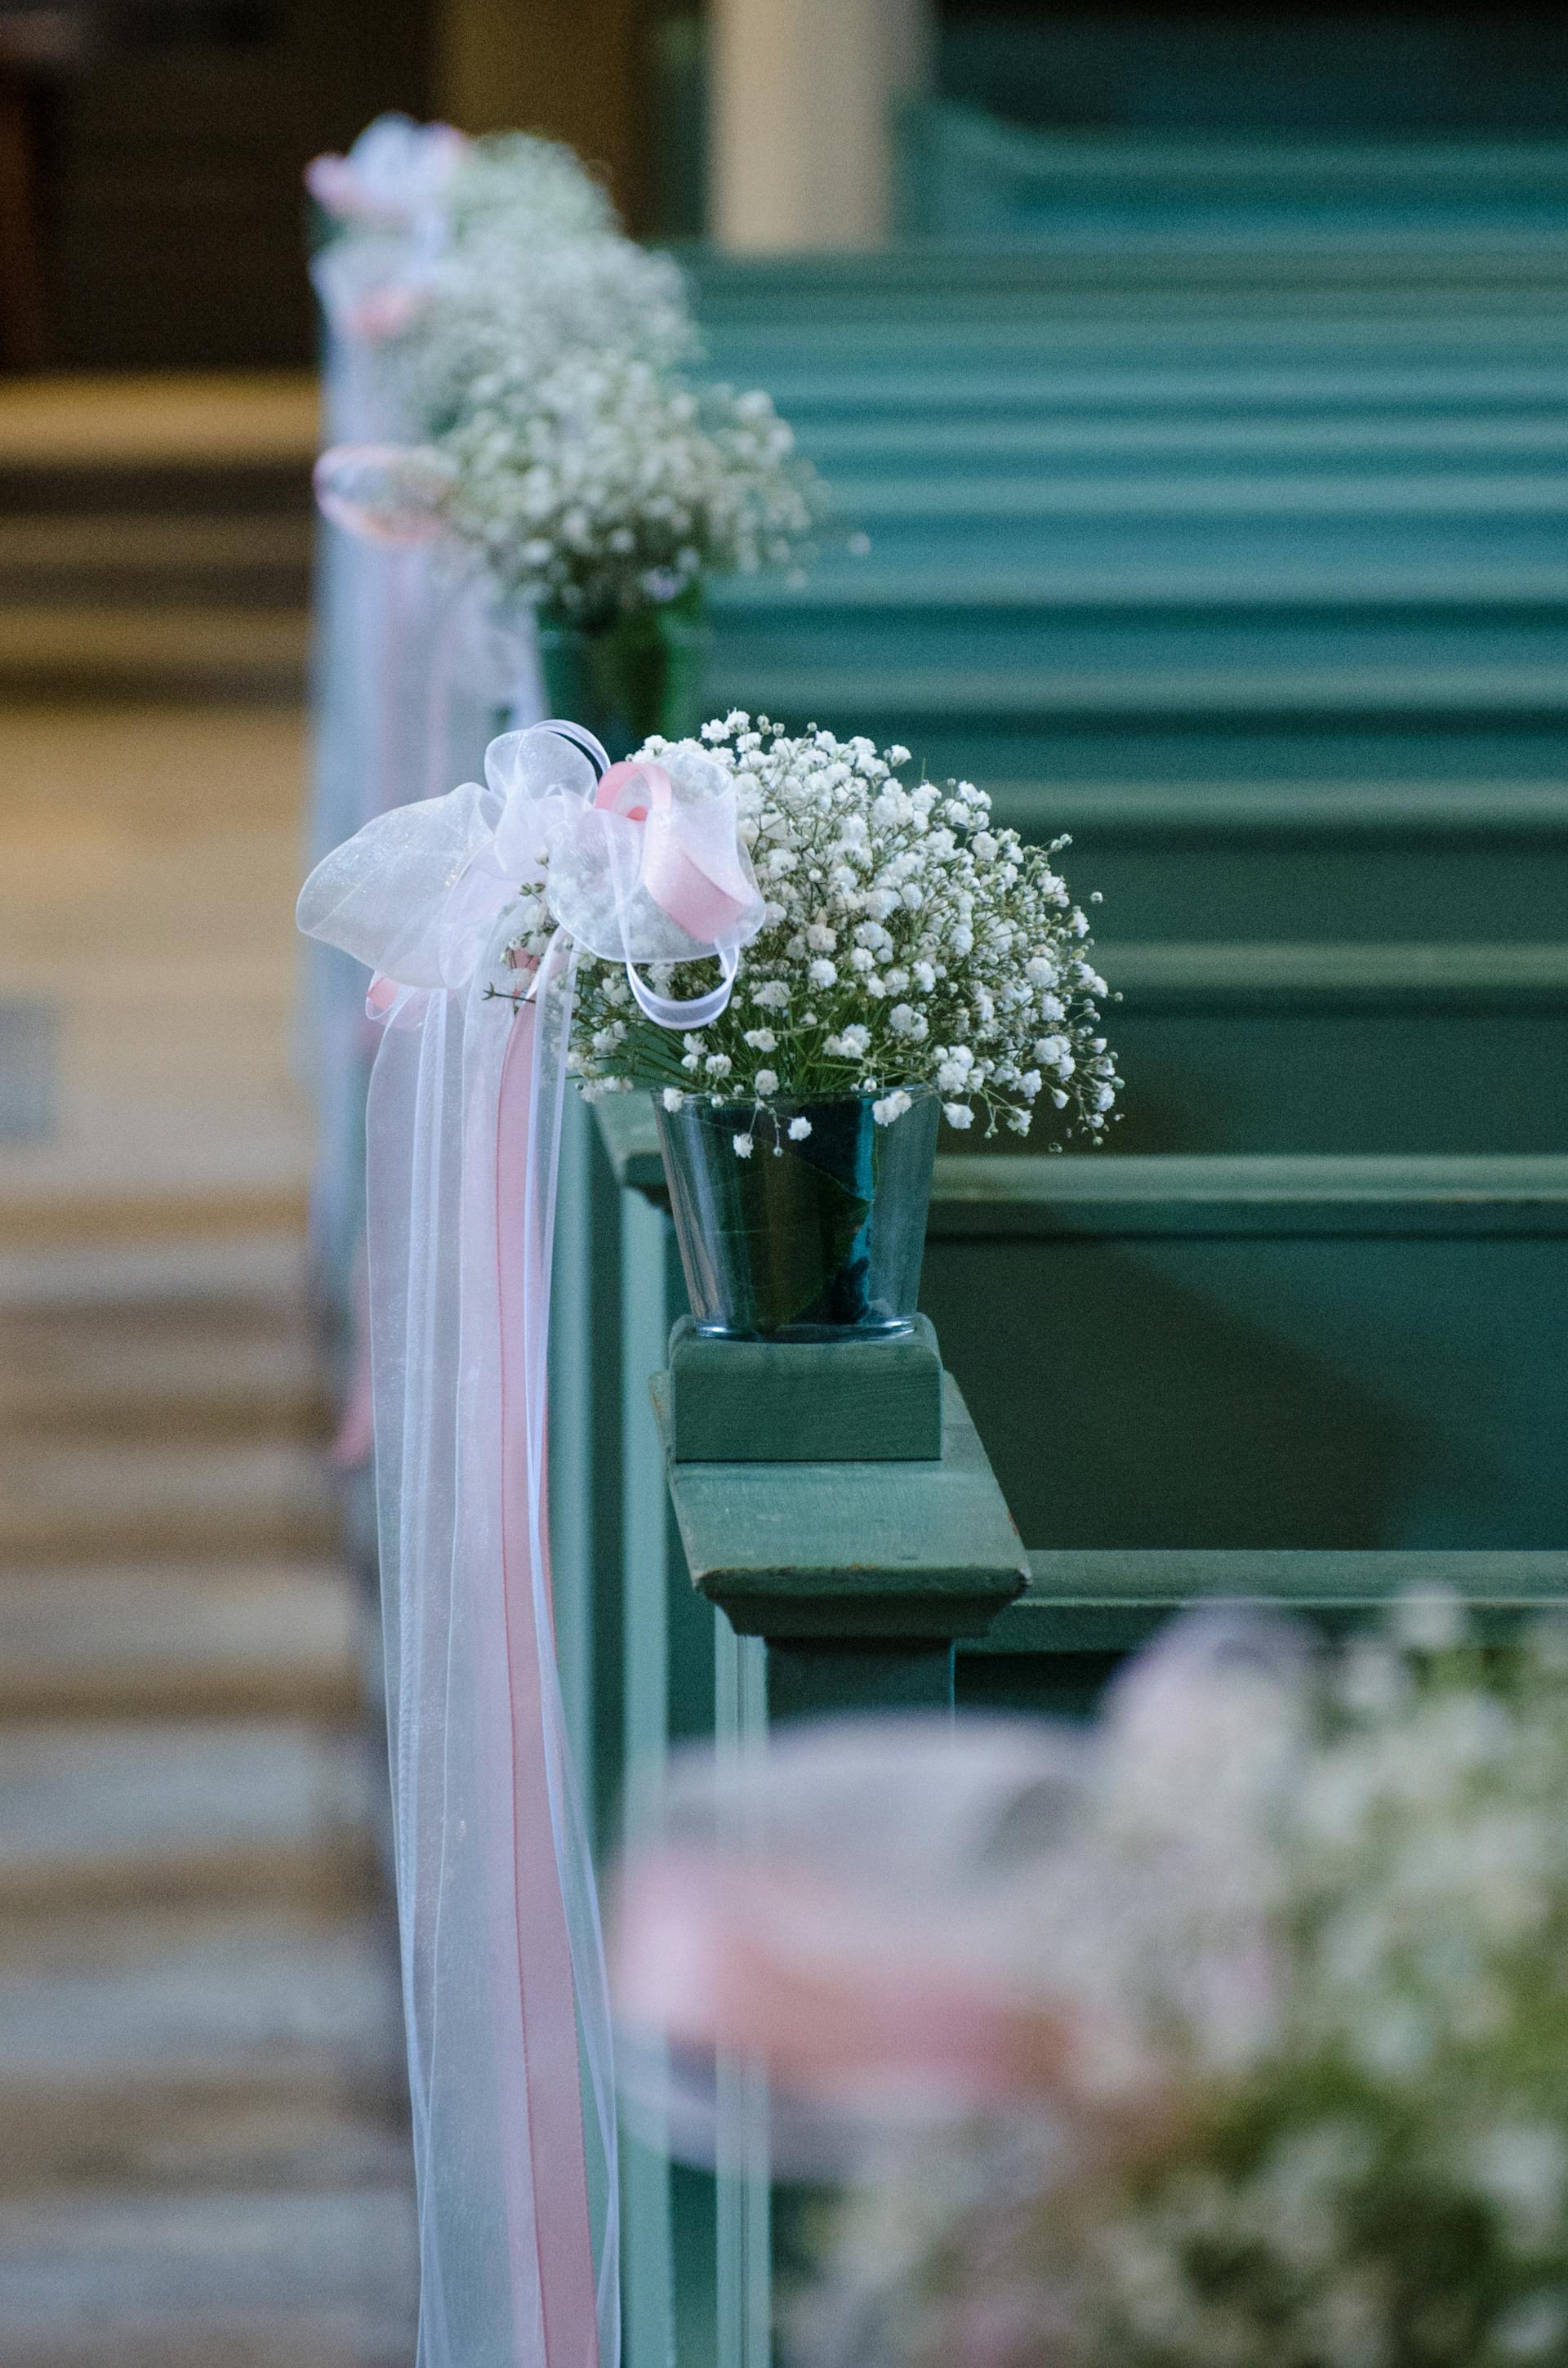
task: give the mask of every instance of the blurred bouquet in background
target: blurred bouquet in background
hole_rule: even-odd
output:
[[[568,149],[520,132],[470,141],[446,128],[386,118],[369,127],[347,155],[318,158],[308,177],[327,231],[312,268],[336,339],[333,441],[317,468],[321,505],[335,523],[379,541],[438,540],[510,615],[538,611],[549,706],[586,724],[619,756],[654,730],[679,737],[700,722],[704,578],[800,566],[827,510],[823,488],[766,393],[699,382],[700,342],[685,279],[671,257],[645,250],[621,233],[606,194]]]
[[[566,146],[530,135],[508,132],[472,140],[449,126],[388,115],[369,124],[347,154],[318,156],[307,170],[305,184],[319,211],[312,275],[337,327],[374,344],[423,340],[426,325],[447,306],[460,313],[462,293],[477,278],[517,277],[558,246],[610,238],[615,220],[607,196]]]
[[[1319,1661],[1289,1627],[1205,1615],[1178,1624],[1119,1681],[1094,1732],[1002,1723],[802,1730],[777,1740],[756,1770],[688,1769],[672,1801],[668,1843],[627,1872],[619,1973],[635,2089],[649,2032],[687,2066],[714,2046],[758,2054],[770,2066],[780,2127],[818,2146],[856,2134],[859,2162],[796,2328],[796,2356],[818,2368],[1487,2368],[1568,2356],[1568,1635],[1551,1626],[1493,1661],[1460,1635],[1456,1609],[1437,1595],[1407,1599],[1392,1633]]]
[[[814,472],[792,455],[792,436],[764,393],[698,387],[626,350],[585,345],[566,351],[536,372],[517,354],[476,383],[462,416],[437,447],[455,471],[448,515],[453,531],[479,553],[501,587],[589,630],[608,627],[628,610],[687,599],[703,575],[790,567],[804,552],[819,512]]]

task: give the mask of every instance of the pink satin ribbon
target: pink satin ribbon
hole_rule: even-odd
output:
[[[646,838],[642,881],[653,901],[692,938],[699,942],[722,939],[732,930],[745,908],[745,901],[714,878],[684,841],[678,830],[673,784],[666,769],[655,762],[624,760],[610,767],[598,780],[594,803],[645,826]]]

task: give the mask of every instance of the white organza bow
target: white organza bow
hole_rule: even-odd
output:
[[[524,885],[540,885],[551,916],[579,949],[624,964],[638,1006],[662,1026],[702,1028],[727,1006],[743,947],[762,927],[764,905],[739,829],[734,787],[720,766],[696,749],[672,749],[665,761],[611,764],[598,741],[574,723],[553,721],[496,738],[485,755],[485,781],[377,815],[312,872],[298,903],[301,929],[347,951],[385,979],[406,987],[462,990],[483,962],[500,916]],[[638,965],[719,959],[721,982],[702,996],[682,1000],[656,992],[641,977]]]
[[[359,135],[347,154],[318,155],[306,168],[305,184],[322,209],[352,233],[331,240],[312,259],[312,275],[329,319],[338,336],[375,343],[402,336],[412,324],[423,300],[432,266],[449,242],[451,184],[470,148],[464,134],[443,123],[419,124],[399,114],[381,116]]]
[[[403,113],[390,112],[378,117],[359,134],[347,154],[333,153],[316,156],[305,169],[306,185],[323,209],[338,220],[409,229],[446,202],[452,181],[469,149],[463,133],[443,122],[418,123]]]

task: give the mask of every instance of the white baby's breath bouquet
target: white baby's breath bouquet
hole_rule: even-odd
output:
[[[570,146],[538,134],[511,131],[481,135],[466,141],[448,188],[447,199],[453,245],[478,244],[493,232],[504,234],[516,245],[534,235],[570,240],[614,232],[617,218],[608,192]]]
[[[826,509],[820,484],[766,393],[693,381],[701,348],[688,290],[677,264],[624,236],[604,191],[568,148],[523,133],[467,141],[449,128],[387,118],[371,126],[347,157],[318,158],[309,176],[332,233],[312,267],[327,309],[376,373],[380,484],[361,504],[364,532],[395,532],[406,513],[470,551],[502,596],[595,636],[675,607],[695,609],[703,576],[797,566]]]
[[[638,351],[581,343],[536,370],[527,353],[502,359],[472,388],[462,416],[437,444],[453,476],[449,521],[504,590],[593,631],[631,610],[677,601],[707,575],[793,566],[805,552],[824,507],[814,472],[793,453],[793,437],[765,393],[697,386]]]
[[[892,2149],[841,2220],[826,2281],[802,2321],[801,2356],[837,2368],[1559,2368],[1568,2358],[1568,1640],[1553,1623],[1498,1662],[1461,1638],[1456,1608],[1436,1590],[1406,1602],[1394,1637],[1358,1643],[1320,1671],[1270,1642],[1150,1672],[1136,1715],[1109,1722],[1069,1839],[1016,1882],[1007,1923],[1017,2109],[978,2115],[965,2131]],[[1056,2052],[1027,2041],[1031,1993]],[[1050,2095],[1028,2097],[1029,2067],[1050,2059]]]
[[[650,1088],[672,1112],[692,1099],[744,1106],[735,1124],[736,1151],[749,1157],[756,1136],[810,1127],[779,1106],[846,1096],[872,1096],[878,1121],[892,1124],[921,1089],[937,1094],[949,1126],[1028,1133],[1040,1105],[1098,1141],[1107,1126],[1119,1080],[1099,1026],[1097,1002],[1108,991],[1093,962],[1088,924],[1055,866],[1060,848],[1026,848],[1015,831],[993,825],[987,795],[970,783],[906,780],[910,752],[815,730],[798,736],[737,712],[704,726],[699,744],[650,740],[642,751],[679,779],[684,763],[703,756],[734,782],[740,826],[766,905],[763,929],[744,950],[730,1007],[712,1026],[680,1036],[642,1014],[618,965],[585,959],[580,976],[571,1062],[587,1095]],[[658,991],[687,997],[712,984],[712,965],[653,966]],[[543,907],[529,912],[525,952],[542,950]]]
[[[532,134],[505,133],[467,140],[449,128],[384,117],[368,130],[347,157],[318,158],[307,176],[322,205],[326,233],[314,266],[317,281],[338,319],[381,352],[383,368],[396,371],[408,423],[424,435],[439,436],[460,419],[471,402],[488,404],[504,386],[514,401],[544,367],[580,348],[620,353],[668,368],[696,352],[697,333],[684,278],[672,258],[644,249],[621,233],[607,193],[567,146]]]
[[[610,356],[664,370],[687,360],[698,351],[697,331],[684,277],[672,257],[643,248],[610,227],[566,234],[503,219],[482,222],[454,242],[430,272],[415,329],[413,375],[429,432],[443,437],[471,417],[506,419],[529,409],[542,380],[581,355]]]

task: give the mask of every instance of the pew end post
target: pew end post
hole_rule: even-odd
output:
[[[957,1384],[942,1368],[934,1331],[924,1318],[907,1338],[820,1344],[774,1344],[701,1338],[684,1317],[672,1333],[668,1366],[651,1383],[675,1518],[694,1588],[721,1611],[736,1635],[763,1640],[768,1720],[871,1711],[952,1709],[956,1645],[982,1635],[1028,1583],[1028,1560]]]

